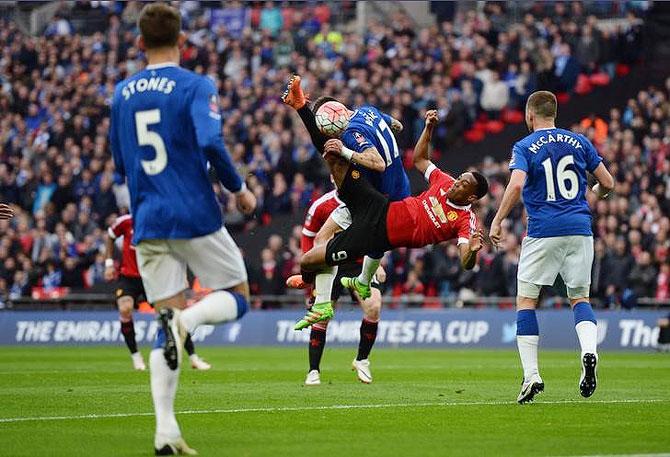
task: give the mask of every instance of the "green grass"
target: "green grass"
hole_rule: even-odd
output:
[[[372,358],[375,381],[372,385],[359,384],[350,370],[352,349],[326,349],[321,387],[307,388],[301,386],[306,369],[305,349],[261,348],[203,348],[200,353],[215,366],[211,372],[195,372],[188,367],[182,374],[176,407],[178,411],[204,412],[178,415],[185,439],[204,456],[282,456],[301,455],[331,456],[562,455],[626,454],[670,452],[670,357],[660,353],[602,353],[599,389],[591,400],[580,399],[577,384],[579,364],[576,352],[541,352],[542,374],[547,388],[535,404],[522,406],[513,403],[519,390],[520,370],[516,352],[469,350],[375,350]],[[153,421],[148,373],[133,372],[123,346],[98,348],[0,347],[0,456],[152,456]],[[131,416],[4,422],[8,418],[97,415],[127,414]],[[350,409],[317,409],[335,405],[369,405]]]

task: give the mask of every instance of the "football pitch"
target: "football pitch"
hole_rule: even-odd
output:
[[[579,363],[577,352],[544,351],[539,355],[546,388],[533,404],[521,406],[514,402],[521,384],[518,357],[515,351],[376,349],[371,356],[374,384],[363,386],[349,369],[354,349],[325,349],[321,387],[302,387],[307,366],[305,348],[203,348],[198,352],[215,366],[210,372],[197,372],[188,367],[183,370],[176,406],[184,438],[203,456],[416,456],[477,455],[552,456],[657,454],[670,452],[670,357],[663,353],[601,353],[599,388],[592,399],[581,399],[578,390]],[[102,348],[0,347],[0,456],[153,456],[153,420],[148,372],[133,372],[127,352],[123,346]]]

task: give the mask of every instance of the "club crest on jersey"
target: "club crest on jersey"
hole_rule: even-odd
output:
[[[365,138],[358,132],[354,132],[353,137],[354,135],[354,138],[359,145],[361,145],[365,142]]]
[[[353,170],[351,173],[351,177],[356,180],[360,178],[360,172],[356,170]]]
[[[456,220],[458,217],[457,213],[454,211],[449,211],[447,214],[447,219],[452,222]]]
[[[116,296],[119,297],[123,294],[123,289],[117,289],[116,292]]]

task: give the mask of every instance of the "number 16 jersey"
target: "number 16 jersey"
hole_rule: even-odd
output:
[[[158,239],[193,238],[206,235],[220,229],[222,225],[222,214],[209,179],[207,161],[215,160],[206,153],[216,145],[225,161],[233,168],[221,139],[221,116],[219,112],[218,92],[210,79],[181,68],[173,63],[150,66],[116,85],[112,106],[110,137],[113,155],[117,171],[126,176],[129,188],[135,229],[133,241],[136,245],[144,239]],[[226,186],[233,191],[239,190],[242,184],[234,169]]]
[[[603,160],[589,141],[582,135],[558,128],[539,129],[513,145],[512,157],[509,166],[511,170],[517,169],[526,172],[527,176],[523,190],[523,199],[528,215],[528,236],[535,238],[578,235],[592,236],[592,219],[590,209],[586,200],[587,182],[587,172],[593,172]]]

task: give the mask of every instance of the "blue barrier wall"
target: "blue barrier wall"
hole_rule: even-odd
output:
[[[456,347],[515,348],[515,315],[514,311],[488,310],[442,310],[434,311],[406,310],[400,311],[384,310],[379,327],[377,345],[389,347]],[[122,342],[117,314],[113,312],[8,312],[0,312],[0,344],[7,345],[38,344],[61,345],[89,345]],[[219,326],[201,326],[194,336],[194,340],[204,345],[278,345],[289,346],[302,345],[308,341],[309,331],[294,332],[293,324],[300,316],[300,311],[258,311],[249,313],[240,321]],[[602,348],[615,349],[643,349],[655,346],[658,335],[657,318],[668,314],[661,311],[598,312],[599,343]],[[542,347],[568,349],[577,348],[572,311],[538,311]],[[357,311],[340,311],[328,329],[328,344],[336,346],[350,346],[358,343],[361,314]],[[135,323],[138,342],[149,344],[155,336],[157,325],[152,316],[136,314]]]

